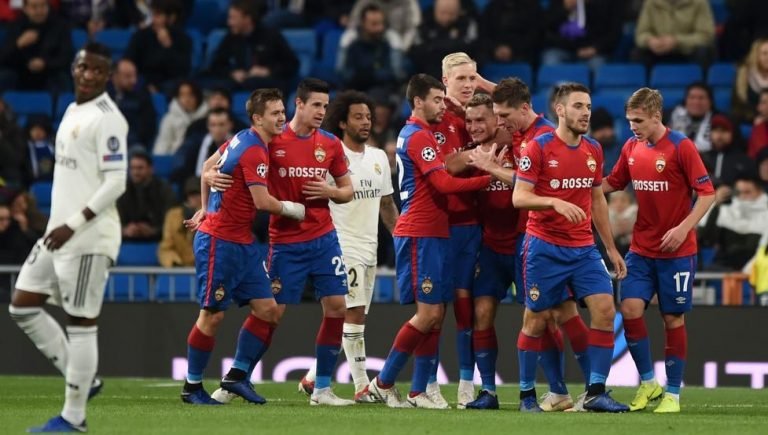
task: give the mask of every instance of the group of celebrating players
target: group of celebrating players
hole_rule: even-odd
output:
[[[572,411],[624,412],[645,409],[649,401],[662,399],[655,412],[680,412],[679,396],[686,355],[685,313],[691,309],[691,289],[696,263],[695,225],[714,201],[714,190],[693,142],[678,132],[669,130],[661,122],[662,98],[658,91],[642,87],[626,102],[626,116],[633,133],[611,173],[604,181],[602,146],[588,136],[591,107],[589,90],[581,84],[565,83],[555,89],[553,104],[559,122],[555,125],[533,110],[528,85],[513,77],[494,85],[478,75],[475,62],[463,52],[444,57],[442,81],[421,73],[410,78],[405,96],[413,112],[398,136],[396,156],[401,211],[395,207],[389,160],[383,151],[365,144],[371,133],[373,105],[365,94],[345,90],[330,102],[328,84],[309,77],[298,85],[295,117],[287,123],[283,97],[277,89],[256,89],[246,103],[251,127],[236,134],[205,162],[201,183],[204,207],[184,224],[197,232],[194,242],[201,311],[188,336],[188,372],[181,398],[189,404],[219,405],[240,397],[251,403],[266,404],[250,382],[250,373],[267,350],[287,304],[297,304],[310,277],[324,313],[316,338],[316,364],[298,384],[314,405],[344,406],[374,401],[398,408],[450,409],[436,381],[440,337],[447,304],[453,302],[459,367],[458,409],[499,409],[495,380],[498,346],[494,325],[497,307],[513,283],[526,310],[518,341],[521,412]],[[56,268],[68,239],[92,231],[104,207],[84,199],[82,213],[60,214],[54,197],[51,231],[23,267],[11,307],[12,316],[44,354],[55,361],[77,337],[42,338],[41,328],[52,321],[40,307],[52,294],[72,317],[94,327],[102,299],[93,290],[79,291],[95,267],[97,285],[106,279],[106,268],[82,247],[69,255],[81,263],[76,280],[58,275],[58,285],[41,282],[37,275]],[[375,280],[378,216],[395,239],[397,284],[402,304],[416,304],[416,313],[398,330],[382,371],[371,381],[367,377],[364,332]],[[629,406],[616,402],[604,388],[613,357],[615,307],[611,277],[596,246],[591,227],[594,223],[621,286],[621,306],[626,337],[642,383]],[[212,396],[203,389],[202,379],[225,311],[233,301],[250,309],[240,331],[233,365]],[[68,383],[64,412],[39,429],[85,428],[85,392],[100,388],[94,365],[74,368],[62,367]],[[629,254],[623,259],[613,244],[605,195],[633,183],[639,209]],[[656,382],[643,313],[655,296],[665,324],[666,391]],[[113,132],[106,122],[96,122],[104,132],[89,140],[103,155],[97,162],[103,176],[124,160],[125,132]],[[584,377],[585,390],[574,401],[563,380],[563,331],[568,338]],[[350,366],[356,392],[353,401],[337,397],[331,389],[331,377],[342,347]],[[271,213],[267,259],[258,252],[250,227],[258,209]],[[88,77],[108,59],[94,46],[83,48],[76,60]],[[75,105],[65,114],[87,104],[104,111],[106,94],[81,95],[102,85],[83,82]],[[395,387],[397,376],[412,355],[414,359],[412,385],[404,399]],[[543,367],[550,389],[539,401],[534,388],[537,365]],[[68,168],[58,156],[59,135],[76,133],[59,131],[54,187]],[[577,302],[590,309],[590,326],[579,317]],[[476,397],[473,382],[475,365],[483,383]],[[79,384],[68,385],[75,370]]]

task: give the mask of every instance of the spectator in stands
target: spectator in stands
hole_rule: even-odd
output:
[[[153,0],[151,4],[152,16],[152,26],[137,30],[132,36],[125,53],[125,57],[132,60],[152,92],[161,92],[168,95],[178,79],[189,75],[191,69],[192,51],[192,40],[178,23],[182,6],[179,0]]]
[[[370,4],[376,4],[384,13],[386,22],[390,28],[398,35],[401,42],[401,47],[403,51],[407,51],[411,46],[416,36],[417,29],[422,20],[422,15],[420,6],[418,0],[357,0],[351,12],[347,29],[342,36],[341,41],[342,46],[347,45],[356,38],[362,21],[363,10]]]
[[[768,233],[762,236],[759,242],[755,255],[746,267],[745,273],[749,274],[749,282],[754,287],[756,295],[756,304],[762,306],[768,306]]]
[[[474,56],[478,32],[477,23],[474,17],[467,14],[462,8],[459,0],[436,0],[431,14],[425,14],[425,18],[418,29],[417,35],[409,52],[410,59],[417,71],[429,74],[435,77],[442,77],[441,61],[447,54],[458,52],[464,52]]]
[[[743,64],[739,66],[735,82],[733,88],[732,105],[731,114],[739,123],[752,123],[756,115],[756,107],[759,103],[760,93],[763,89],[768,89],[768,38],[755,40],[750,51]]]
[[[757,179],[749,176],[739,176],[735,182],[734,189],[735,194],[731,201],[715,206],[703,220],[704,224],[699,233],[701,247],[712,247],[716,249],[714,261],[710,267],[714,270],[741,270],[752,257],[756,250],[762,235],[768,232],[768,197]]]
[[[759,152],[755,158],[757,166],[757,172],[762,186],[764,190],[768,191],[768,147],[763,149]]]
[[[36,240],[44,235],[48,218],[37,208],[35,199],[27,191],[18,191],[11,197],[10,206],[11,215],[18,225],[21,230],[32,240]]]
[[[129,123],[128,138],[129,147],[139,144],[146,148],[150,147],[154,142],[157,131],[157,117],[150,93],[146,86],[139,83],[136,67],[130,59],[122,59],[116,64],[111,81],[108,85],[107,91]]]
[[[278,87],[287,93],[288,86],[298,72],[299,62],[295,54],[278,29],[261,25],[258,9],[252,0],[234,0],[229,7],[227,23],[229,30],[214,54],[210,72],[216,78],[232,88],[248,90],[265,87]]]
[[[202,89],[194,82],[186,79],[179,82],[167,113],[162,118],[158,135],[153,148],[153,153],[159,155],[167,155],[174,154],[181,145],[188,126],[194,121],[205,117],[208,110],[207,104],[203,100]]]
[[[543,19],[540,0],[491,0],[481,15],[479,28],[481,40],[479,44],[481,50],[487,50],[481,56],[495,62],[525,62],[532,63],[538,61],[538,49],[541,37],[541,27],[531,23],[540,23]]]
[[[230,139],[234,134],[234,126],[231,114],[227,109],[221,108],[209,110],[206,118],[207,124],[207,133],[196,142],[185,143],[178,151],[185,151],[185,154],[181,155],[177,151],[176,158],[177,162],[183,162],[183,164],[175,169],[171,179],[174,181],[182,181],[194,176],[201,177],[202,169],[204,163],[219,147]]]
[[[592,110],[590,121],[590,135],[601,144],[603,150],[604,160],[604,174],[607,176],[615,165],[618,160],[621,153],[622,144],[617,140],[615,128],[614,120],[611,114],[605,108],[599,107]]]
[[[765,149],[768,145],[768,88],[764,88],[760,93],[759,99],[756,110],[757,116],[755,117],[748,145],[748,155],[753,158],[755,158],[761,150]]]
[[[547,20],[544,43],[547,48],[542,54],[541,60],[542,64],[550,65],[568,62],[587,62],[593,70],[603,64],[612,56],[620,38],[622,22],[616,17],[621,15],[622,3],[611,0],[557,0],[551,2],[546,14]]]
[[[30,182],[39,181],[52,181],[55,159],[54,136],[50,118],[46,115],[35,115],[29,117],[27,122],[26,131],[28,159],[28,170],[30,174]]]
[[[59,2],[59,14],[72,28],[87,28],[92,35],[92,31],[98,31],[104,29],[104,21],[113,6],[112,2],[108,0],[71,0]]]
[[[374,4],[369,4],[362,11],[360,28],[353,39],[341,42],[336,69],[344,87],[371,93],[378,96],[388,95],[395,91],[401,80],[405,78],[405,73],[403,69],[403,57],[401,41],[395,32],[387,29],[384,13],[380,7]]]
[[[16,116],[11,108],[4,101],[0,99],[0,186],[4,185],[18,188],[27,186],[30,181],[27,172],[23,132],[16,123]]]
[[[10,209],[8,205],[0,204],[0,265],[21,265],[25,260],[27,255],[34,245],[36,239],[28,236],[20,227],[17,221],[12,217]]]
[[[745,175],[756,175],[755,164],[745,153],[738,133],[734,128],[732,121],[726,116],[722,114],[717,114],[712,117],[711,124],[711,138],[712,150],[702,153],[702,158],[715,185],[726,184],[732,186],[738,176]]]
[[[615,243],[617,248],[622,255],[627,254],[631,242],[633,227],[637,218],[637,205],[629,192],[625,191],[619,191],[609,196],[608,210],[609,214],[609,219]]]
[[[193,239],[195,234],[184,226],[183,221],[191,218],[202,206],[200,187],[200,178],[193,177],[186,180],[184,187],[184,196],[185,200],[182,205],[170,208],[165,215],[163,226],[162,239],[159,245],[157,254],[159,262],[163,267],[194,267]]]
[[[703,82],[696,82],[689,85],[686,90],[683,104],[675,107],[669,115],[669,120],[668,124],[671,129],[680,131],[693,140],[700,153],[711,149],[711,141],[710,136],[711,120],[713,113],[713,96],[711,88]]]
[[[370,139],[371,143],[383,149],[390,143],[394,144],[397,138],[398,132],[394,126],[396,105],[392,102],[385,99],[380,99],[375,102],[372,131]]]
[[[723,26],[722,35],[719,31],[720,59],[726,61],[738,61],[748,54],[751,44],[755,39],[768,37],[768,3],[764,0],[726,0],[727,18]]]
[[[702,65],[706,65],[712,60],[714,53],[715,23],[710,5],[708,0],[645,0],[637,24],[635,36],[635,42],[639,50],[635,56],[649,66],[662,62],[693,62]]]
[[[55,92],[71,89],[71,81],[69,67],[73,57],[73,50],[70,31],[66,23],[50,13],[49,0],[24,0],[24,16],[10,25],[0,51],[0,90],[16,89],[37,90],[44,90]]]
[[[209,111],[216,109],[224,109],[230,112],[230,117],[234,124],[234,131],[239,131],[250,127],[242,120],[235,118],[232,109],[232,98],[231,93],[225,88],[219,87],[210,90],[206,96],[206,103]],[[199,143],[208,132],[207,117],[203,117],[192,122],[185,133],[183,144],[187,144],[191,140],[194,142]],[[176,152],[182,152],[181,149]]]
[[[141,148],[134,148],[131,152],[129,163],[129,177],[126,192],[118,199],[117,206],[122,225],[122,235],[125,240],[138,240],[143,241],[160,239],[163,221],[167,209],[176,203],[174,194],[170,186],[163,180],[153,174],[152,160],[149,154]]]

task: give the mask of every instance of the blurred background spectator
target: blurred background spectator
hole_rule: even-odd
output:
[[[158,248],[158,257],[160,265],[167,268],[174,267],[194,267],[193,240],[195,232],[187,230],[183,223],[183,221],[191,218],[202,206],[200,187],[200,179],[195,176],[186,180],[184,184],[184,201],[182,205],[170,208],[165,214],[161,241]]]
[[[182,166],[176,168],[172,175],[171,179],[175,181],[182,181],[194,176],[200,177],[202,172],[202,168],[205,161],[218,150],[219,147],[230,139],[234,134],[234,124],[229,111],[223,108],[217,108],[209,111],[206,118],[207,124],[207,130],[204,136],[195,136],[191,137],[189,142],[179,149],[175,156],[177,163],[182,163]],[[179,153],[183,150],[183,154]]]
[[[637,218],[637,206],[632,195],[626,191],[618,191],[609,195],[608,212],[609,210],[609,219],[616,246],[620,253],[623,255],[627,253],[631,242],[632,230]]]
[[[746,155],[742,141],[731,120],[726,115],[718,114],[711,118],[711,142],[712,148],[702,154],[702,158],[708,170],[713,182],[716,186],[722,184],[733,186],[737,177],[746,175],[756,176],[755,162]]]
[[[108,85],[107,91],[118,107],[129,124],[128,139],[129,147],[139,145],[149,149],[154,142],[157,130],[156,113],[149,90],[144,84],[139,82],[135,64],[129,58],[118,61],[114,69],[111,81]]]
[[[523,62],[534,63],[538,61],[537,52],[541,37],[541,31],[540,26],[531,26],[530,23],[540,23],[544,18],[539,0],[491,0],[481,15],[479,29],[480,39],[479,48],[482,58],[497,62]]]
[[[153,153],[159,155],[167,155],[174,154],[181,145],[188,126],[194,121],[205,117],[208,110],[207,104],[203,100],[202,89],[192,80],[182,80],[178,84],[167,113],[163,116],[156,141],[153,148]]]
[[[609,174],[615,165],[619,158],[623,144],[619,142],[616,134],[613,116],[605,108],[597,108],[593,110],[590,121],[590,130],[589,135],[599,142],[602,146],[604,158],[604,174]]]
[[[681,131],[693,141],[700,152],[711,150],[711,141],[710,137],[711,123],[714,107],[714,101],[712,89],[703,82],[696,82],[689,85],[686,89],[683,104],[674,107],[669,116],[669,121],[667,124],[671,129]]]
[[[36,206],[36,201],[27,191],[18,191],[11,197],[9,206],[12,217],[20,229],[30,239],[34,241],[43,236],[47,225],[47,219]]]
[[[750,157],[755,158],[759,152],[766,148],[768,145],[768,88],[764,88],[760,93],[758,103],[756,107],[756,115],[749,140],[748,149],[748,153]]]
[[[384,12],[386,23],[398,36],[401,43],[402,50],[407,51],[411,46],[416,36],[417,29],[422,20],[422,12],[418,0],[357,0],[354,5],[350,13],[347,28],[342,36],[341,41],[342,45],[348,45],[351,40],[355,38],[362,22],[362,11],[370,4],[375,4]]]
[[[37,115],[28,117],[27,125],[25,131],[27,142],[28,169],[30,181],[51,181],[52,179],[55,161],[54,137],[50,118],[46,115]]]
[[[768,88],[768,38],[756,40],[752,45],[750,52],[738,69],[735,83],[733,88],[732,107],[731,111],[732,115],[738,122],[745,123],[752,123],[757,115],[756,110],[759,100],[761,91]]]
[[[714,55],[715,25],[711,8],[708,0],[645,0],[638,19],[635,36],[636,44],[639,50],[636,55],[639,60],[649,66],[661,62],[688,62],[697,63],[704,66],[710,63]]]
[[[0,99],[0,186],[5,185],[12,187],[24,187],[28,182],[25,169],[25,152],[23,132],[16,123],[16,116],[6,102]]]
[[[13,218],[9,206],[5,204],[0,204],[0,264],[19,265],[23,263],[34,245],[36,238],[30,236],[21,229],[19,223]]]

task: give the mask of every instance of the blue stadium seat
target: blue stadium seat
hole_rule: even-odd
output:
[[[175,301],[184,302],[196,299],[196,277],[193,275],[157,275],[156,286],[156,298],[161,301]]]
[[[71,32],[71,37],[74,50],[78,50],[84,46],[88,42],[89,38],[88,32],[83,29],[72,29]]]
[[[543,113],[546,115],[548,111],[548,106],[549,102],[550,94],[548,90],[543,90],[545,91],[540,91],[533,95],[531,103],[535,112],[540,114]]]
[[[334,84],[339,84],[338,80],[338,76],[335,72],[336,63],[338,55],[340,41],[343,31],[334,29],[325,32],[322,38],[318,60],[314,62],[311,75]]]
[[[474,0],[475,5],[477,9],[478,13],[482,13],[486,7],[487,7],[490,2],[490,0]]]
[[[392,303],[395,299],[394,293],[395,283],[394,278],[390,276],[380,276],[375,279],[372,301],[376,303]]]
[[[752,124],[741,124],[740,126],[741,136],[745,139],[750,137],[752,132],[753,126]]]
[[[50,213],[51,201],[52,183],[47,181],[36,181],[30,187],[30,193],[35,198],[37,206],[43,214],[47,215]]]
[[[671,109],[675,106],[682,103],[685,97],[685,88],[681,87],[677,87],[663,88],[657,88],[661,93],[663,97],[664,105],[665,109]]]
[[[152,95],[152,102],[155,109],[157,118],[158,124],[162,118],[168,111],[168,102],[164,94],[158,92],[153,94]]]
[[[107,46],[111,50],[113,59],[116,60],[122,58],[124,53],[128,46],[133,30],[123,29],[109,28],[101,31],[95,34],[94,40]]]
[[[187,19],[186,26],[188,30],[194,29],[203,34],[207,34],[216,27],[220,27],[226,25],[226,6],[223,7],[218,1],[204,0],[199,0],[194,2],[192,13]]]
[[[66,110],[70,103],[74,102],[75,98],[73,93],[69,92],[63,92],[58,95],[56,103],[55,114],[54,118],[56,122],[60,122]]]
[[[300,61],[299,76],[304,77],[310,75],[317,52],[317,40],[314,30],[310,29],[290,29],[281,31],[283,36]]]
[[[652,88],[679,87],[683,88],[691,83],[703,80],[703,74],[700,66],[692,64],[661,64],[653,67],[651,71],[650,79],[649,83]]]
[[[50,93],[39,91],[8,91],[3,94],[2,98],[13,110],[17,115],[44,114],[51,116],[53,112],[53,103]]]
[[[720,88],[714,90],[714,101],[715,107],[719,112],[729,113],[731,110],[731,106],[732,90],[728,88]]]
[[[232,97],[232,111],[235,116],[240,119],[249,124],[248,117],[246,109],[246,103],[251,92],[243,91],[234,93]]]
[[[149,279],[147,274],[112,274],[109,279],[105,288],[105,295],[106,299],[116,302],[122,302],[147,301],[149,298]],[[134,289],[131,291],[131,286]]]
[[[205,38],[199,30],[191,28],[189,28],[185,31],[192,41],[192,49],[191,66],[193,73],[199,70],[203,64],[204,58],[204,46]]]
[[[128,242],[124,241],[121,246],[117,261],[117,265],[122,266],[158,266],[157,252],[158,244],[157,242]]]
[[[288,97],[285,103],[286,111],[286,119],[291,120],[295,114],[296,104],[296,95],[297,97],[296,91],[293,91]],[[333,96],[330,97],[333,99]]]
[[[533,73],[532,69],[528,63],[488,63],[481,68],[481,75],[486,79],[493,82],[498,83],[501,79],[509,77],[518,77],[530,87],[532,87]]]
[[[607,64],[600,67],[596,70],[594,80],[594,92],[612,92],[616,91],[625,94],[627,89],[632,89],[631,92],[646,85],[646,70],[642,64]]]
[[[707,83],[714,88],[723,87],[732,88],[734,84],[736,76],[736,66],[731,63],[716,63],[711,65],[707,74]]]
[[[604,108],[615,118],[621,118],[625,117],[624,106],[626,99],[621,95],[610,93],[598,93],[592,96],[592,107],[593,111],[598,108]]]
[[[227,29],[214,29],[208,34],[206,42],[205,53],[205,57],[204,68],[208,68],[213,59],[216,50],[223,40],[227,33]]]
[[[173,155],[153,155],[152,158],[154,173],[156,175],[167,180],[170,176],[175,164],[174,160],[175,156]]]
[[[588,66],[583,64],[560,64],[558,65],[544,65],[540,67],[537,77],[537,89],[544,90],[563,82],[576,82],[590,87],[590,74]]]

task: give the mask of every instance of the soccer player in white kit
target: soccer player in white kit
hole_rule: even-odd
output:
[[[96,375],[98,360],[97,325],[109,268],[117,257],[121,241],[121,226],[115,203],[125,190],[127,169],[127,140],[128,124],[114,102],[105,91],[111,72],[111,55],[106,47],[97,43],[88,43],[78,52],[72,65],[76,103],[69,104],[56,135],[56,162],[54,170],[51,213],[45,235],[34,246],[20,272],[9,310],[12,318],[46,357],[62,372],[66,380],[64,407],[60,415],[52,418],[43,426],[31,428],[29,432],[86,432],[86,403]],[[69,318],[66,337],[60,325],[42,308],[46,302],[61,306]]]
[[[330,103],[322,128],[342,138],[343,146],[353,184],[354,200],[344,204],[329,203],[332,216],[337,232],[347,271],[348,294],[345,299],[347,308],[343,329],[342,345],[348,362],[355,387],[355,401],[360,403],[375,402],[374,396],[368,393],[369,380],[366,371],[366,357],[364,335],[366,317],[372,300],[376,272],[378,240],[378,220],[379,214],[388,231],[392,232],[399,213],[393,200],[393,189],[389,162],[384,150],[365,144],[371,133],[374,104],[365,94],[355,91],[346,91],[341,93]],[[314,386],[315,371],[313,366],[299,384],[300,391],[310,394]]]

